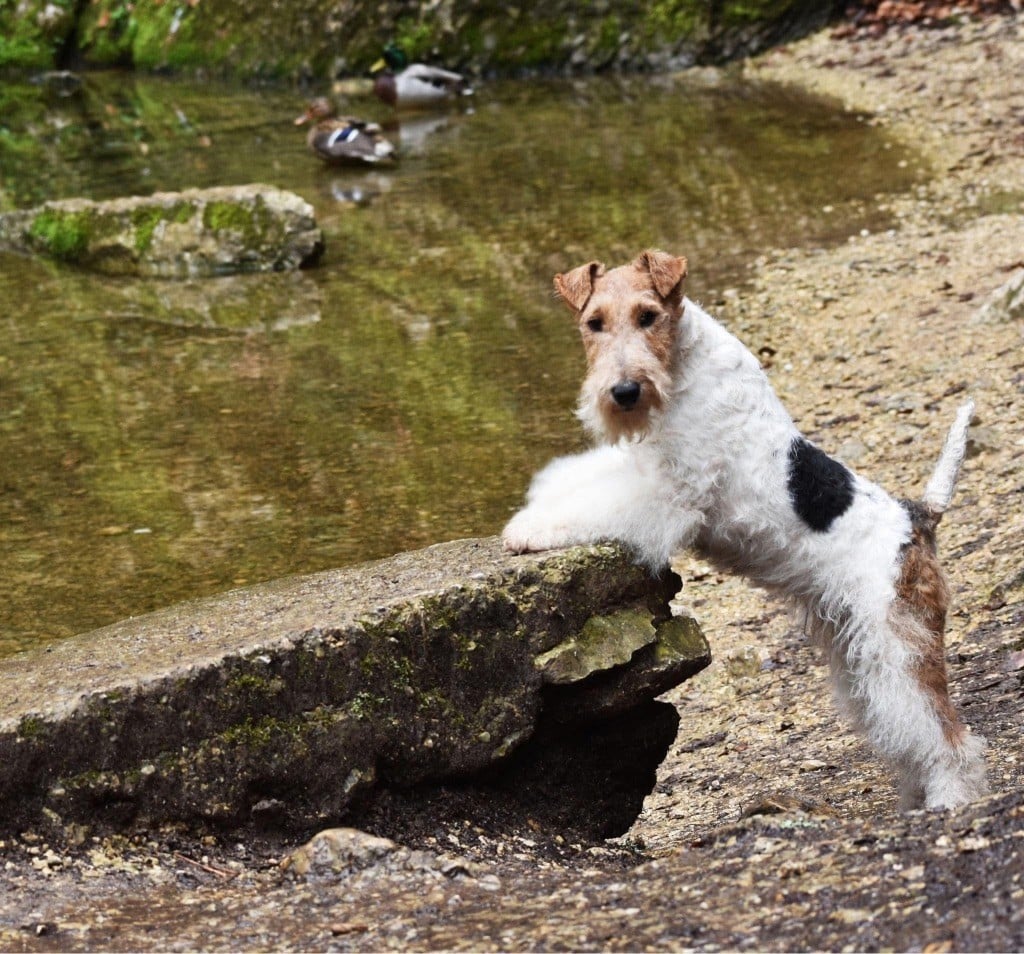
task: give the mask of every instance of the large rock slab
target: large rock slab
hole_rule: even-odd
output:
[[[496,539],[459,541],[349,569],[292,578],[170,608],[0,661],[0,831],[49,821],[107,827],[170,821],[307,828],[335,819],[374,788],[470,774],[504,759],[533,733],[543,719],[577,722],[627,710],[688,677],[710,661],[707,645],[694,622],[669,618],[668,602],[681,583],[673,573],[654,580],[616,547],[602,546],[515,557],[503,553]],[[576,654],[591,661],[552,667],[551,659]],[[599,642],[623,643],[623,631],[631,633],[625,653]]]
[[[37,208],[0,215],[0,246],[36,253],[107,274],[170,277],[200,277],[240,273],[291,270],[316,263],[324,248],[321,230],[317,227],[312,206],[296,194],[263,184],[248,184],[98,201],[80,198],[47,202]]]

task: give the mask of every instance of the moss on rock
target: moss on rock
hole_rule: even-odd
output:
[[[605,616],[590,617],[578,635],[536,658],[535,664],[548,683],[557,684],[576,682],[598,672],[604,672],[629,661],[634,652],[654,642],[656,637],[655,628],[648,614],[628,610]]]
[[[202,219],[204,227],[216,231],[231,230],[243,235],[252,236],[258,231],[251,211],[229,201],[212,201],[207,203],[203,209]]]
[[[32,244],[43,253],[58,259],[68,261],[78,261],[82,258],[89,246],[93,225],[92,217],[90,211],[45,207],[32,218],[28,231]]]
[[[140,255],[144,255],[151,247],[154,233],[160,223],[167,220],[161,209],[150,207],[142,207],[132,214],[132,221],[135,231],[135,249]]]

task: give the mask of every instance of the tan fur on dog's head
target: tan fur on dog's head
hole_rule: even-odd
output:
[[[649,431],[655,417],[668,402],[677,350],[678,330],[682,309],[682,285],[688,270],[686,258],[648,249],[627,265],[607,271],[602,263],[594,261],[554,277],[554,285],[559,296],[576,315],[588,362],[588,374],[581,393],[579,415],[590,431],[610,442],[641,437]]]

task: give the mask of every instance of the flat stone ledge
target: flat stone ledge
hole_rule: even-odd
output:
[[[654,580],[616,546],[598,546],[511,557],[491,538],[444,544],[369,564],[250,587],[137,618],[0,661],[0,830],[49,822],[109,828],[171,821],[232,827],[259,823],[301,830],[332,821],[374,787],[469,775],[503,759],[533,734],[545,715],[578,723],[636,706],[705,667],[711,656],[695,622],[668,619],[668,602],[681,582],[673,573]],[[594,666],[547,680],[551,652],[564,643],[573,651],[584,636]],[[595,649],[596,632],[617,640],[625,619],[633,632],[628,653]],[[615,626],[595,625],[594,617],[613,619]]]

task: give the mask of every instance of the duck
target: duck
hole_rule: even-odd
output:
[[[307,137],[307,144],[311,151],[323,161],[333,164],[370,163],[386,162],[395,159],[396,147],[384,137],[379,124],[350,116],[338,116],[335,105],[325,97],[318,97],[309,103],[304,113],[295,119],[295,126],[313,121]]]
[[[393,43],[384,48],[382,58],[372,65],[371,70],[375,75],[373,92],[382,101],[395,108],[428,108],[440,105],[460,95],[470,95],[474,92],[461,74],[419,63],[407,64],[407,58],[404,52]]]

